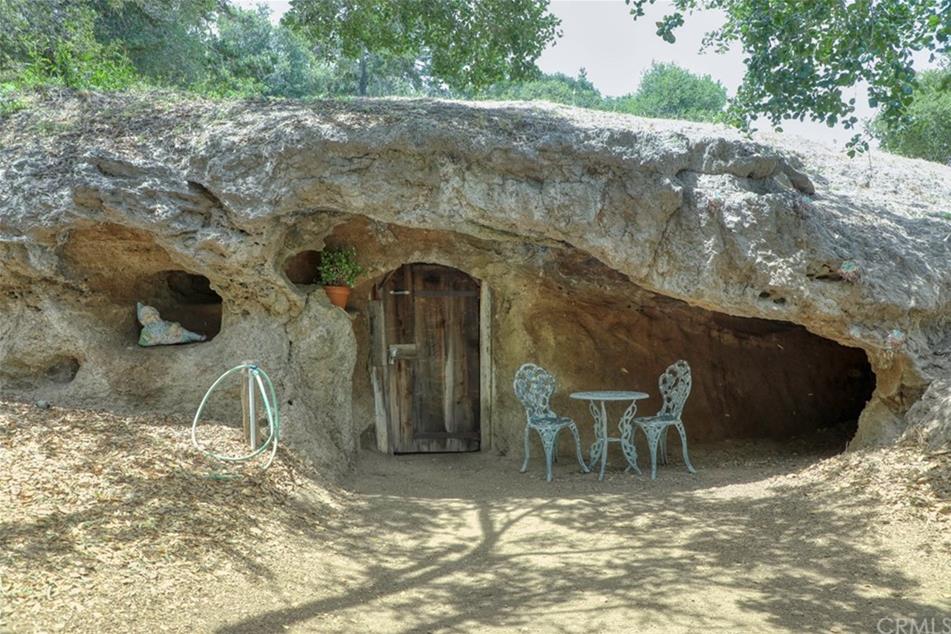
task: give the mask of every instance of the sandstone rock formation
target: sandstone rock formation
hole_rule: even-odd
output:
[[[853,445],[895,440],[910,425],[932,445],[948,442],[951,357],[951,167],[877,153],[851,160],[827,148],[768,138],[751,140],[725,128],[539,105],[401,100],[211,103],[155,95],[111,96],[88,94],[37,97],[31,108],[2,120],[0,131],[0,395],[92,407],[191,414],[208,382],[241,360],[255,358],[277,379],[288,441],[328,470],[345,469],[372,420],[363,303],[372,280],[407,262],[436,262],[465,270],[493,290],[493,447],[503,452],[516,446],[522,415],[508,388],[517,364],[531,359],[552,368],[565,388],[652,387],[666,363],[683,356],[695,367],[697,391],[688,404],[692,437],[785,436],[829,424],[862,410]],[[334,308],[292,265],[334,241],[356,245],[370,273],[356,290],[352,315]],[[135,301],[147,301],[184,326],[210,336],[208,342],[153,350],[136,347]],[[582,406],[562,400],[559,406],[580,418]]]

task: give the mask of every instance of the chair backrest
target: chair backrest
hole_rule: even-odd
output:
[[[531,363],[526,363],[520,367],[516,373],[513,385],[516,396],[525,408],[529,425],[536,419],[556,416],[550,408],[549,401],[556,388],[556,384],[554,376],[542,367]]]
[[[664,403],[657,415],[669,416],[680,419],[686,401],[692,386],[691,370],[687,362],[683,360],[679,360],[669,366],[659,378],[658,385]]]

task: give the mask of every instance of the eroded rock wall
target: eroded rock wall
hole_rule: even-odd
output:
[[[486,266],[485,278],[503,279],[513,252],[543,271],[546,253],[559,249],[621,275],[627,285],[713,313],[785,322],[866,354],[876,375],[876,389],[860,420],[857,442],[893,440],[913,421],[942,418],[940,384],[951,374],[951,280],[949,276],[951,169],[876,153],[855,162],[824,148],[763,139],[751,141],[723,128],[552,107],[414,101],[207,103],[157,97],[84,94],[38,97],[29,109],[4,119],[0,131],[0,382],[0,392],[20,398],[43,396],[78,405],[189,412],[208,381],[231,364],[251,356],[273,368],[286,401],[288,438],[331,469],[345,468],[361,427],[351,416],[351,385],[359,335],[348,315],[331,309],[318,294],[301,294],[281,271],[282,259],[296,243],[327,235],[349,214],[378,224],[446,232],[497,245],[498,260]],[[140,293],[139,280],[172,270],[203,276],[221,299],[221,332],[207,344],[143,351],[131,341],[129,296]],[[557,309],[560,300],[525,281],[538,298],[534,308],[501,305],[523,329],[524,341],[538,341],[536,355],[553,348],[540,316]],[[733,323],[713,316],[702,328],[669,341],[670,347],[703,348],[704,333],[720,333],[716,344],[743,350]],[[764,345],[804,336],[796,329],[756,335]],[[660,317],[630,323],[661,338]],[[389,247],[404,261],[414,261],[413,246],[396,242]],[[652,378],[664,362],[659,356],[643,370]],[[615,309],[592,296],[609,321]],[[608,343],[637,346],[637,336]],[[577,346],[604,347],[597,336]],[[561,381],[576,381],[575,371],[567,367]],[[529,351],[512,351],[510,365]],[[124,230],[141,242],[118,239]],[[101,249],[88,248],[101,235]]]

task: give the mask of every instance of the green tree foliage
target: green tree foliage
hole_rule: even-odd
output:
[[[275,25],[271,22],[269,9],[260,5],[257,10],[250,11],[233,8],[219,17],[215,36],[208,41],[210,62],[206,80],[198,88],[199,92],[223,96],[266,96],[299,97],[319,95],[355,95],[360,93],[361,66],[365,66],[367,79],[362,93],[371,96],[400,95],[417,95],[426,93],[425,82],[416,59],[369,54],[358,60],[343,58],[327,61],[317,58],[311,47],[301,34],[284,24]]]
[[[697,121],[714,121],[722,115],[727,103],[726,89],[707,75],[699,76],[675,64],[654,62],[643,75],[637,90],[633,94],[619,98],[615,103],[615,109],[640,116],[662,118],[683,119]]]
[[[69,30],[68,25],[82,18],[78,7],[72,7],[66,2],[57,3],[56,7],[47,7],[29,0],[0,0],[0,66],[0,70],[8,77],[12,77],[26,62],[33,50],[52,49],[56,40],[65,36]]]
[[[96,13],[91,7],[81,2],[70,2],[66,0],[45,0],[41,3],[30,0],[0,0],[0,24],[5,25],[0,31],[0,80],[27,85],[52,84],[75,88],[124,89],[138,80],[135,70],[120,46],[97,40],[95,33]]]
[[[357,63],[357,94],[367,95],[370,78],[369,55],[373,54],[382,60],[411,59],[424,68],[422,74],[436,84],[442,83],[454,90],[466,91],[479,89],[497,82],[531,77],[536,73],[535,60],[557,35],[558,19],[547,12],[547,0],[346,0],[291,0],[291,8],[283,21],[308,37],[326,60],[346,59]]]
[[[541,100],[582,107],[604,109],[607,102],[587,77],[583,68],[576,79],[560,73],[542,75],[537,78],[523,81],[510,81],[494,84],[479,94],[479,98],[499,100],[528,101]]]
[[[185,86],[199,82],[206,76],[211,60],[209,56],[209,44],[214,38],[219,16],[227,15],[232,9],[228,3],[217,0],[76,0],[74,4],[86,4],[95,16],[95,35],[98,40],[121,49],[141,75],[160,85]],[[49,0],[39,0],[39,5]]]
[[[271,23],[269,10],[261,5],[257,10],[247,11],[234,8],[219,17],[214,37],[209,38],[208,49],[209,64],[206,76],[200,85],[203,92],[224,95],[302,97],[326,92],[331,82],[330,68],[318,62],[304,41],[288,28]]]
[[[674,11],[658,23],[658,35],[672,43],[676,29],[684,24],[686,14],[701,9],[716,9],[726,14],[725,24],[707,34],[704,45],[722,49],[738,42],[745,56],[746,75],[729,109],[730,122],[748,128],[756,117],[764,116],[777,128],[785,118],[821,121],[832,127],[840,122],[849,129],[858,125],[854,99],[847,99],[842,89],[866,81],[868,105],[881,108],[881,117],[891,125],[902,122],[911,103],[916,81],[912,55],[918,51],[941,52],[951,50],[951,0],[673,0]],[[626,0],[635,19],[644,15],[644,7],[656,0]],[[852,144],[861,141],[858,134]]]
[[[355,60],[340,56],[331,64],[332,72],[331,82],[328,88],[329,95],[356,95],[376,97],[389,96],[447,96],[448,91],[433,82],[427,71],[425,60],[419,60],[411,56],[396,56],[388,54],[368,53]]]
[[[332,83],[328,66],[317,62],[305,41],[285,27],[272,25],[266,9],[244,11],[223,0],[0,0],[0,21],[12,27],[0,31],[0,78],[21,85],[58,84],[78,88],[122,89],[141,82],[191,90],[211,96],[283,96],[298,97],[325,92]]]
[[[916,89],[908,106],[905,119],[898,124],[890,123],[881,116],[873,123],[873,131],[884,149],[906,156],[926,159],[951,165],[951,58],[943,69],[926,71],[921,74]]]
[[[616,111],[647,117],[684,119],[698,121],[713,121],[722,115],[727,101],[725,88],[708,76],[699,76],[675,64],[655,62],[642,76],[638,88],[633,93],[617,98],[604,97],[588,79],[583,68],[576,79],[562,74],[545,74],[530,80],[498,83],[478,93],[475,98],[484,99],[528,101],[541,100],[595,109]]]
[[[534,61],[556,34],[557,19],[547,13],[547,0],[303,0],[298,0],[282,25],[272,25],[265,8],[246,12],[226,0],[0,0],[0,79],[19,85],[52,83],[83,88],[120,89],[137,82],[186,89],[213,96],[390,95],[447,95],[449,87],[465,90],[536,73]]]

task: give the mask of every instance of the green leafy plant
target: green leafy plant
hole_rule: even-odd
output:
[[[19,83],[25,87],[56,85],[78,89],[124,90],[135,85],[139,78],[133,66],[116,46],[98,46],[93,49],[79,50],[67,42],[57,44],[52,51],[42,52],[34,48],[30,54],[30,60],[19,77]]]
[[[21,99],[17,95],[12,84],[0,83],[0,119],[17,112],[26,108],[27,104]]]
[[[356,258],[356,250],[352,247],[330,247],[321,252],[318,272],[321,284],[331,286],[345,286],[352,287],[355,281],[364,271]]]

